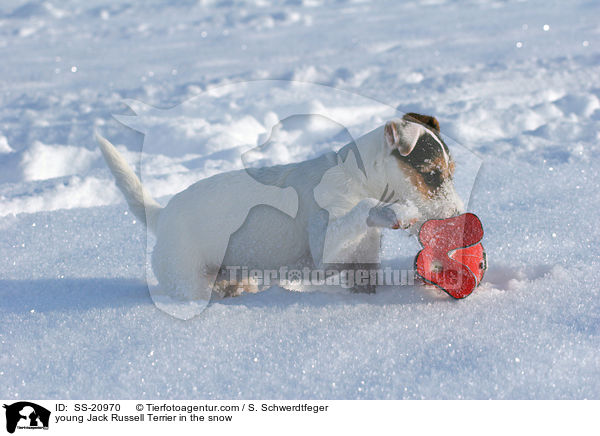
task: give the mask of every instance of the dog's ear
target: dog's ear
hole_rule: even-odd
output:
[[[423,134],[424,128],[420,124],[403,119],[394,119],[387,122],[384,129],[384,135],[386,144],[393,149],[398,149],[398,151],[402,156],[406,156],[410,154],[414,148],[419,138]]]
[[[402,118],[409,121],[417,121],[421,123],[430,127],[439,133],[440,131],[440,126],[438,121],[435,117],[431,116],[414,113],[408,113]]]

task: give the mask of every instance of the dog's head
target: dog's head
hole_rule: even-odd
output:
[[[435,117],[413,113],[409,113],[401,118],[393,119],[387,122],[384,128],[384,149],[383,164],[387,179],[396,192],[403,192],[416,203],[424,219],[439,218],[446,218],[462,213],[464,205],[455,190],[453,179],[455,168],[455,164],[448,147],[441,137],[439,123]],[[406,191],[407,184],[410,188]]]

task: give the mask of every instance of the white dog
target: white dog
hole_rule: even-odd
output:
[[[214,288],[229,296],[240,287],[249,288],[248,284],[222,279],[231,268],[268,269],[287,267],[342,265],[350,269],[378,263],[381,228],[418,230],[419,224],[428,219],[454,216],[462,211],[463,205],[454,188],[453,179],[454,163],[440,135],[438,121],[432,117],[412,113],[390,121],[342,148],[311,160],[293,164],[228,172],[199,181],[173,197],[165,207],[161,207],[146,191],[138,178],[112,144],[102,137],[97,137],[104,157],[132,211],[158,238],[152,257],[152,267],[162,290],[174,296],[189,299],[209,299]],[[369,285],[355,290],[374,292],[374,286]]]

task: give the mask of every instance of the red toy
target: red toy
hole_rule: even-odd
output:
[[[456,299],[461,299],[471,294],[480,283],[487,268],[485,250],[480,242],[483,237],[483,227],[477,216],[469,212],[455,217],[441,220],[430,220],[424,223],[419,232],[419,240],[424,248],[417,255],[415,259],[415,269],[418,275],[426,282],[437,286]]]

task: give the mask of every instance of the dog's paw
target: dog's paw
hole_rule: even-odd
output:
[[[247,279],[238,281],[222,280],[215,283],[213,290],[219,294],[222,298],[236,297],[241,295],[244,293],[255,293],[259,292],[258,284],[251,278]]]
[[[396,215],[397,221],[397,225],[391,228],[398,228],[407,229],[414,228],[415,224],[417,224],[421,218],[417,207],[411,202],[407,202],[403,204],[394,204],[391,206]]]
[[[418,209],[411,203],[400,204],[394,203],[392,204],[380,204],[369,210],[369,214],[367,220],[367,225],[373,227],[379,227],[395,229],[407,229],[413,227],[419,220],[419,216]]]
[[[367,219],[367,225],[371,227],[376,227],[393,228],[398,225],[398,221],[396,213],[393,209],[391,204],[385,204],[381,205],[377,205],[371,208],[369,211]]]

